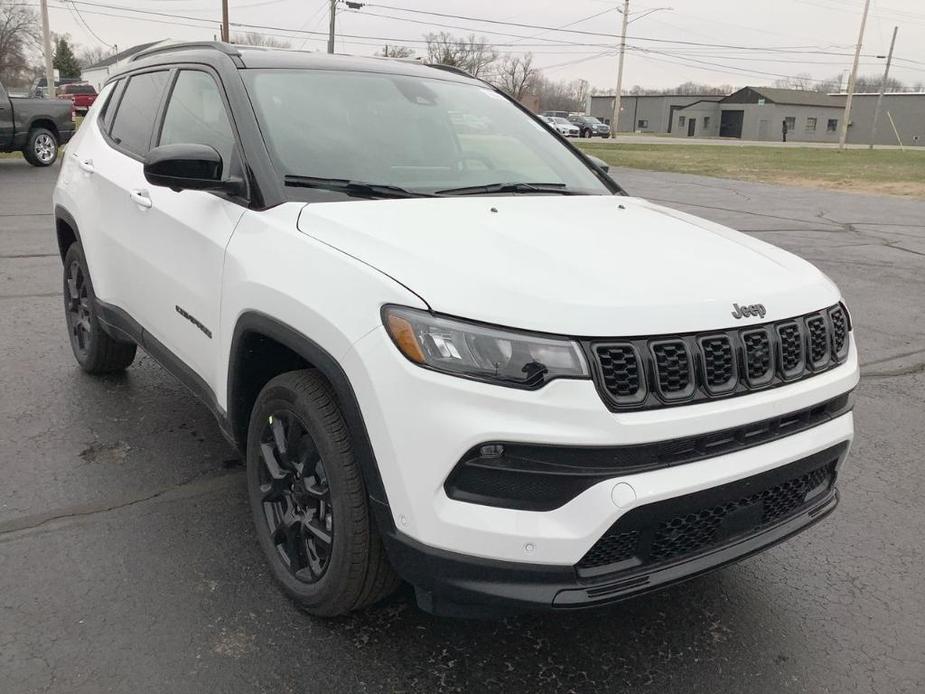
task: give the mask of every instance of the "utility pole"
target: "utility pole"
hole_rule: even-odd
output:
[[[865,0],[865,4],[862,17],[857,45],[855,51],[852,69],[849,79],[847,96],[843,121],[839,144],[839,149],[845,148],[850,120],[853,94],[855,87],[860,55],[870,3],[870,0]]]
[[[876,137],[878,122],[884,95],[887,85],[898,30],[898,26],[894,26],[891,42],[884,73],[874,113],[869,149],[873,149]]]
[[[615,138],[617,134],[621,103],[625,48],[627,29],[629,17],[629,0],[624,0],[624,6],[622,14],[622,19],[621,38],[619,48],[619,56],[617,82],[614,103],[614,111],[611,123],[611,137]]]
[[[49,22],[47,0],[41,0],[40,6],[41,12],[46,79],[46,98],[56,99],[52,49]]]
[[[336,0],[330,0],[330,7],[329,30],[327,51],[330,55],[334,53],[335,34]]]
[[[222,18],[221,37],[223,42],[230,42],[229,19],[229,13],[228,0],[222,0]]]

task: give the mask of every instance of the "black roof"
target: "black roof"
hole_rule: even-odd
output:
[[[125,70],[154,65],[182,62],[197,62],[212,63],[222,60],[231,60],[239,68],[248,69],[271,68],[371,72],[433,78],[464,83],[480,83],[477,79],[456,68],[432,65],[409,60],[378,57],[363,57],[315,52],[238,45],[219,42],[196,42],[191,43],[163,44],[139,53],[133,57]]]
[[[83,69],[90,70],[106,67],[140,52],[160,42],[156,41],[135,45],[134,46],[117,53]]]
[[[844,98],[811,91],[763,87],[745,87],[724,98],[722,103],[757,103],[759,99],[764,99],[768,102],[785,105],[844,108]]]

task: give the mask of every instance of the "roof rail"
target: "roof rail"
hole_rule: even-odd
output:
[[[213,49],[233,57],[240,57],[240,53],[234,45],[226,43],[214,41],[200,41],[198,42],[182,42],[155,46],[144,50],[137,53],[130,58],[128,62],[132,62],[146,58],[156,54],[181,50],[200,49]]]

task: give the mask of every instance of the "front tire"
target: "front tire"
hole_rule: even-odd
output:
[[[29,134],[25,148],[23,150],[23,155],[27,162],[36,167],[45,167],[49,166],[55,162],[57,158],[59,145],[57,136],[51,131],[44,128],[34,128]]]
[[[393,592],[400,582],[386,561],[384,548],[368,506],[366,489],[358,463],[354,458],[350,435],[330,384],[315,370],[287,372],[271,380],[261,391],[252,410],[247,439],[247,484],[258,540],[283,591],[309,613],[326,617],[341,615],[373,604]]]
[[[78,241],[69,247],[64,259],[64,277],[63,288],[65,313],[72,351],[81,368],[91,374],[111,373],[124,370],[133,362],[137,348],[136,344],[116,341],[104,331],[97,316],[96,299],[82,247]]]

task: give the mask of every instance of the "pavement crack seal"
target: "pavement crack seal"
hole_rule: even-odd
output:
[[[18,534],[43,528],[64,521],[96,516],[142,504],[158,499],[170,500],[189,497],[211,492],[216,488],[214,483],[218,481],[226,484],[241,474],[241,470],[224,470],[217,473],[212,471],[201,473],[179,483],[146,495],[114,503],[104,501],[71,507],[14,519],[0,523],[0,543],[15,539]]]
[[[901,367],[896,369],[870,372],[862,370],[861,374],[862,378],[871,379],[883,379],[907,376],[925,372],[925,361],[905,367]]]

